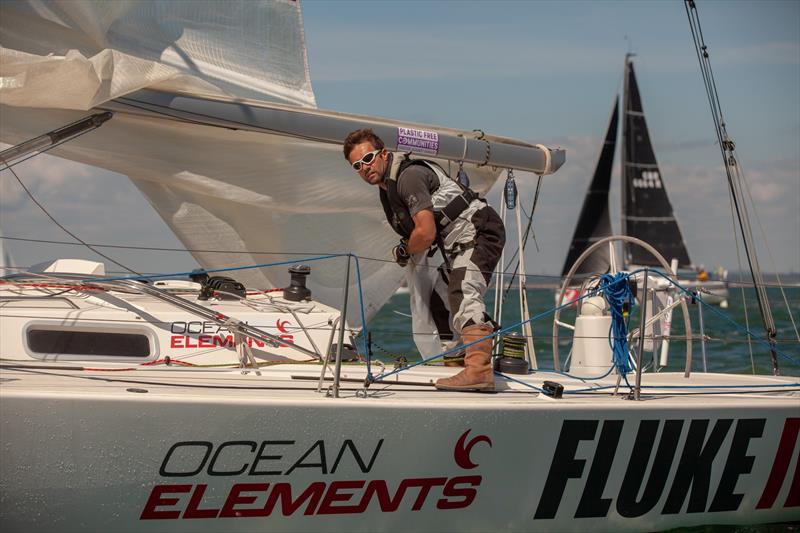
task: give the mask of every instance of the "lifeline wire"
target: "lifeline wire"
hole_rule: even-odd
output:
[[[179,277],[187,277],[196,273],[196,271],[181,272],[166,274],[119,277],[97,278],[89,278],[81,281],[85,283],[98,282],[120,281],[129,280],[138,281],[154,279],[159,279]],[[298,263],[297,259],[292,260],[262,264],[213,269],[202,269],[206,273],[211,273],[235,271],[246,270],[278,266]],[[330,255],[308,258],[303,258],[302,261],[310,262],[345,256],[349,254],[330,254]]]
[[[654,274],[659,275],[688,295],[694,298],[713,313],[725,320],[757,342],[766,345],[766,347],[790,361],[796,364],[800,364],[800,360],[794,358],[773,346],[773,344],[767,339],[759,336],[748,329],[741,326],[726,314],[707,303],[697,294],[682,286],[664,274],[656,270],[649,270]]]
[[[538,314],[530,318],[501,329],[494,333],[471,342],[445,351],[439,354],[426,358],[402,368],[399,368],[376,377],[372,382],[380,382],[390,376],[410,369],[437,359],[483,341],[488,338],[492,338],[513,330],[519,327],[526,322],[534,322],[552,313],[556,310],[566,308],[577,302],[598,294],[600,289],[595,289],[569,302],[565,303]],[[615,284],[627,279],[641,272],[651,272],[660,275],[689,295],[695,297],[702,303],[706,305],[701,298],[663,274],[655,270],[642,268],[626,274],[620,279],[613,281]],[[768,341],[747,330],[744,330],[756,341],[766,345],[771,349],[773,348]],[[782,351],[774,348],[777,353],[798,365],[800,362]],[[743,329],[737,323],[720,311],[712,310],[732,323],[738,328]]]
[[[239,254],[258,255],[287,255],[287,252],[258,251],[242,250],[220,250],[185,248],[173,248],[117,245],[103,244],[89,244],[94,247],[139,250],[174,252],[199,253]],[[0,239],[49,244],[58,244],[78,246],[83,246],[82,244],[73,242],[22,238],[16,237],[0,236]],[[392,259],[386,259],[364,256],[359,256],[362,260],[384,263],[394,264],[396,262]],[[314,256],[327,254],[323,252],[294,252],[295,255],[309,255]],[[560,276],[536,274],[535,278],[554,279],[560,279]],[[433,270],[440,268],[435,265],[431,265],[424,267]],[[479,269],[472,269],[468,268],[467,271],[481,272]],[[511,271],[505,271],[501,274],[509,274]],[[345,254],[339,254],[336,256],[347,255]]]
[[[368,383],[379,382],[390,376],[475,344],[489,338],[503,334],[516,328],[526,322],[534,322],[550,314],[556,310],[565,308],[576,302],[595,295],[599,293],[601,289],[597,288],[574,300],[540,313],[529,319],[502,329],[496,333],[423,360],[403,368],[396,369],[388,373],[369,379]],[[640,269],[626,274],[619,273],[616,278],[610,281],[607,286],[617,285],[642,271],[649,271],[661,276],[684,292],[698,299],[702,305],[708,305],[701,298],[660,272],[653,270]],[[696,385],[692,386],[680,386],[675,388],[744,388],[751,387],[759,388],[763,386],[715,385]],[[210,270],[207,272],[215,272],[272,266],[291,263],[292,261],[263,265],[259,265]],[[530,388],[542,391],[538,387],[509,377],[499,372],[495,373]],[[612,386],[596,387],[574,391],[564,391],[570,393],[575,393],[587,391],[595,391],[607,388],[615,388]],[[740,329],[742,328],[723,313],[712,308],[713,312],[724,318]],[[328,256],[313,258],[305,260],[321,260],[350,254],[333,254]],[[770,345],[765,340],[758,337],[748,330],[744,331],[759,342]],[[796,386],[800,384],[780,384],[767,386],[763,388]],[[775,351],[795,363],[799,362],[779,350]],[[359,279],[359,291],[360,289],[360,271],[357,267],[357,275]],[[165,277],[174,276],[179,274],[160,275],[159,277]],[[671,388],[666,386],[654,386],[649,388]],[[130,277],[121,279],[136,279]],[[713,391],[705,394],[715,394]],[[364,317],[362,308],[362,319]]]

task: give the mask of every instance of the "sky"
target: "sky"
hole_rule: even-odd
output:
[[[540,200],[533,218],[536,246],[527,246],[526,261],[529,273],[559,274],[595,164],[615,95],[620,91],[625,52],[635,52],[635,67],[651,137],[666,188],[694,264],[738,270],[728,192],[722,161],[683,3],[678,1],[460,2],[327,1],[305,0],[302,5],[311,77],[319,108],[486,132],[567,149],[567,163],[555,174],[544,178]],[[753,223],[764,271],[800,272],[800,1],[700,1],[697,5],[725,119],[758,211]],[[137,189],[123,176],[43,155],[15,168],[41,201],[60,222],[88,242],[180,248],[180,244]],[[6,170],[0,178],[0,226],[5,236],[70,241],[30,201]],[[91,256],[72,247],[5,241],[19,265],[28,265],[55,256]],[[195,266],[187,253],[153,255],[149,271],[183,271]],[[517,173],[523,205],[529,206],[535,187],[535,176]],[[611,191],[612,224],[619,229],[618,163]],[[500,185],[488,197],[497,206]]]

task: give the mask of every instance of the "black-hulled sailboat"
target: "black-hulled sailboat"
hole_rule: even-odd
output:
[[[698,280],[684,280],[689,285],[702,288],[706,301],[727,305],[727,288],[724,280],[710,281],[703,279],[707,274],[692,263],[666,191],[651,142],[643,109],[641,97],[631,59],[632,55],[628,54],[625,61],[625,72],[622,113],[621,170],[621,234],[636,238],[651,245],[668,261],[685,271],[697,272]],[[605,138],[592,181],[586,195],[562,271],[562,277],[566,277],[580,255],[592,244],[613,234],[611,224],[608,200],[619,119],[619,104],[616,96]],[[642,266],[662,267],[653,255],[642,248],[622,241],[621,260],[617,259],[613,248],[600,248],[582,262],[573,275],[573,279],[579,280],[591,275],[619,269],[628,270]],[[566,300],[574,299],[579,292],[577,287],[565,295]]]

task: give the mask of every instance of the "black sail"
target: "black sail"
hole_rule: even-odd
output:
[[[571,242],[567,257],[562,270],[562,276],[566,275],[579,256],[593,243],[612,234],[608,197],[615,149],[618,125],[618,97],[615,101],[604,142],[591,184],[584,199],[579,218]],[[609,248],[603,248],[594,252],[581,266],[575,275],[607,272],[610,267]]]
[[[623,112],[622,177],[621,183],[622,233],[642,240],[652,245],[669,261],[676,257],[680,267],[689,267],[691,262],[664,186],[649,135],[632,63],[626,57],[626,89],[624,98]],[[631,245],[624,247],[624,259],[626,267],[637,265],[654,266],[659,265],[652,256],[640,247]]]

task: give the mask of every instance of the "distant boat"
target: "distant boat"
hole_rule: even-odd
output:
[[[705,270],[698,270],[691,260],[663,182],[648,131],[632,61],[629,53],[625,60],[625,77],[623,98],[621,156],[621,234],[637,238],[651,245],[668,261],[677,260],[677,268],[699,273],[698,279],[680,279],[682,285],[697,288],[707,302],[727,306],[728,290],[725,280],[702,280]],[[562,277],[566,276],[577,259],[592,244],[613,234],[611,224],[608,199],[619,120],[619,101],[615,96],[610,120],[595,172],[585,198],[562,271]],[[621,260],[612,261],[610,248],[601,248],[585,260],[575,273],[576,278],[609,271],[614,264],[622,270],[630,270],[642,266],[660,266],[659,262],[643,248],[622,241]],[[573,299],[577,294],[577,288],[569,292],[566,298]]]

